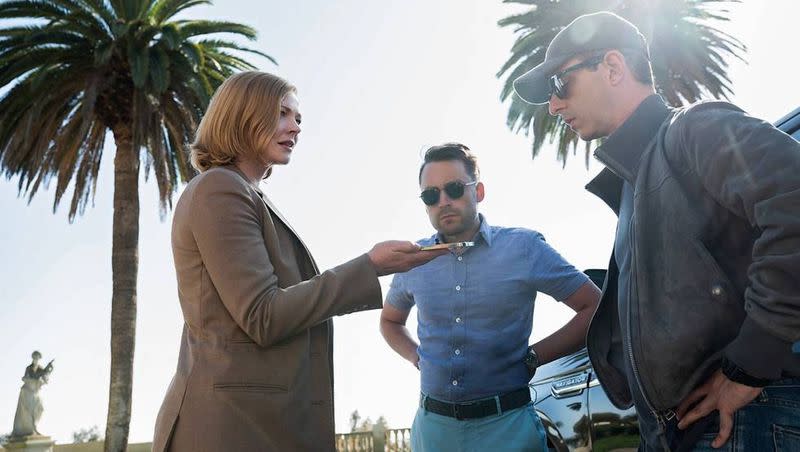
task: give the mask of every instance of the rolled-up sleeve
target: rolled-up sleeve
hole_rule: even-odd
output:
[[[386,296],[386,303],[403,312],[409,312],[415,304],[413,295],[406,288],[406,274],[396,274],[393,278]]]
[[[528,265],[532,265],[531,281],[537,291],[544,293],[559,301],[567,299],[589,280],[587,276],[578,270],[565,259],[553,248],[546,241],[541,233],[531,233],[527,241],[529,258]]]

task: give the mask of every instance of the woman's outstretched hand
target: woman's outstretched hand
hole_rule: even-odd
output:
[[[406,241],[385,241],[377,244],[367,253],[379,277],[400,272],[404,272],[428,262],[437,257],[450,252],[448,249],[430,250],[420,251],[420,246],[412,242]]]

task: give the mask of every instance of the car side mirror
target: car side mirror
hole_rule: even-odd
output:
[[[584,272],[596,286],[602,290],[605,282],[607,271],[606,269],[585,269]]]

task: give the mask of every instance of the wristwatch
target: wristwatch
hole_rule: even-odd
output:
[[[724,356],[722,361],[721,368],[723,374],[730,380],[737,383],[752,387],[757,387],[762,388],[771,384],[772,380],[755,377],[749,374],[733,362]]]
[[[533,377],[539,365],[539,360],[538,356],[532,346],[528,346],[526,354],[524,358],[524,362],[529,371],[530,377]]]

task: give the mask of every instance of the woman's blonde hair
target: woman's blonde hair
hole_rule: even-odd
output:
[[[213,96],[206,112],[199,125],[194,142],[191,146],[191,163],[200,173],[213,167],[232,164],[241,156],[251,156],[261,159],[260,155],[273,136],[278,125],[281,102],[286,94],[296,91],[295,87],[280,77],[265,72],[247,71],[232,75],[222,83]]]

